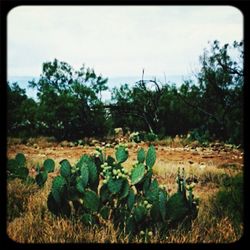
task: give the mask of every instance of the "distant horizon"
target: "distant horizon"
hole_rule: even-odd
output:
[[[130,86],[136,83],[136,81],[140,81],[142,76],[134,76],[130,75],[132,76],[117,76],[109,77],[107,76],[108,80],[107,84],[110,89],[110,90],[104,91],[103,90],[102,95],[103,101],[110,101],[111,99],[111,93],[110,91],[112,88],[117,87],[119,88],[121,85],[126,83]],[[37,101],[38,100],[36,95],[37,93],[36,89],[35,89],[28,87],[28,81],[34,80],[32,79],[38,80],[40,76],[32,76],[34,75],[27,76],[21,75],[23,76],[9,76],[8,75],[7,80],[11,85],[15,82],[17,82],[19,86],[20,87],[25,89],[26,93],[27,96],[32,98]],[[170,75],[154,76],[151,77],[146,74],[144,76],[145,81],[146,80],[151,80],[155,78],[165,84],[165,79],[163,78],[166,78],[166,84],[172,84],[181,85],[181,83],[183,83],[185,77],[189,77],[190,79],[190,76],[181,74]]]

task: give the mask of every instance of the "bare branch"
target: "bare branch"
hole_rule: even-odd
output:
[[[222,68],[224,71],[227,71],[231,74],[236,74],[240,76],[243,76],[243,73],[238,71],[237,69],[229,67],[228,65],[223,64],[219,57],[216,57],[218,63]]]

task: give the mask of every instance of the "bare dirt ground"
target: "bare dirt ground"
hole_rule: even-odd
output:
[[[223,147],[206,148],[198,147],[194,148],[186,147],[178,147],[174,148],[163,146],[156,146],[157,157],[157,161],[166,163],[171,162],[179,164],[193,164],[195,163],[207,165],[214,165],[220,168],[231,166],[239,170],[242,170],[243,164],[243,160],[244,154],[242,150]],[[7,158],[14,158],[16,154],[22,152],[26,157],[28,161],[35,162],[39,162],[44,160],[47,158],[51,158],[58,162],[66,158],[73,164],[75,162],[84,154],[92,154],[95,150],[95,146],[88,146],[64,147],[60,146],[40,147],[34,147],[21,144],[19,145],[9,145],[7,152]],[[136,161],[136,154],[138,149],[142,147],[146,150],[148,145],[144,144],[136,144],[134,145],[129,145],[129,153],[131,161]],[[114,148],[107,148],[106,151],[107,155],[111,155],[114,156]]]
[[[195,175],[203,185],[198,185],[198,190],[205,192],[208,189],[219,187],[220,179],[223,174],[234,175],[239,172],[243,171],[244,155],[243,151],[238,149],[217,145],[205,148],[199,147],[192,147],[188,146],[184,147],[173,147],[156,145],[157,159],[154,168],[154,173],[160,184],[166,185],[169,189],[169,191],[173,190],[178,167],[185,168],[187,175]],[[17,145],[9,145],[7,153],[8,158],[14,158],[16,154],[21,152],[26,156],[28,168],[29,168],[31,173],[35,173],[35,167],[37,163],[42,164],[43,161],[48,158],[52,158],[56,163],[56,169],[59,170],[59,162],[64,159],[68,159],[70,163],[74,165],[80,158],[84,154],[91,154],[96,151],[94,146],[89,146],[63,147],[59,145],[46,146],[29,146],[22,144]],[[141,143],[137,144],[129,143],[129,159],[123,164],[126,168],[130,169],[137,159],[137,152],[140,147],[143,147],[146,151],[149,146],[145,143]],[[106,154],[114,157],[115,148],[106,148]]]

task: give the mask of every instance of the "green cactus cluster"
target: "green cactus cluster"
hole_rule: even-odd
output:
[[[73,211],[77,211],[86,225],[91,225],[99,223],[100,219],[111,220],[115,227],[119,229],[122,234],[127,234],[131,237],[138,235],[148,241],[157,230],[164,233],[173,225],[187,219],[191,220],[197,216],[197,202],[192,193],[193,185],[186,185],[184,169],[181,175],[178,169],[177,179],[178,189],[176,193],[170,196],[167,192],[165,187],[159,185],[158,181],[154,178],[152,169],[156,161],[156,149],[151,145],[146,152],[143,148],[138,149],[137,160],[130,171],[127,171],[122,164],[128,159],[129,154],[128,149],[126,144],[120,144],[115,147],[115,159],[111,156],[106,156],[105,147],[97,147],[95,153],[90,156],[86,155],[82,156],[75,166],[71,166],[67,160],[60,161],[60,175],[53,180],[51,192],[48,198],[48,207],[51,212],[57,215],[70,216]],[[143,236],[140,232],[144,232]]]
[[[37,174],[35,178],[35,180],[38,186],[43,187],[46,182],[48,178],[48,173],[54,172],[55,167],[55,163],[54,160],[50,159],[46,159],[43,163],[43,165],[41,168],[38,164],[36,168]]]
[[[138,149],[137,160],[133,165],[131,171],[127,171],[122,164],[128,159],[129,152],[126,144],[118,144],[115,149],[115,158],[106,154],[105,147],[97,147],[95,151],[92,155],[83,155],[77,163],[72,166],[66,158],[60,162],[60,166],[59,175],[54,178],[52,182],[51,190],[48,196],[47,203],[48,208],[55,216],[79,216],[84,224],[88,226],[95,224],[100,224],[102,220],[110,220],[120,233],[128,235],[133,238],[136,235],[143,238],[147,243],[157,231],[163,234],[170,228],[184,222],[189,221],[189,222],[197,216],[198,208],[198,200],[192,193],[194,186],[193,184],[187,185],[185,181],[185,174],[183,168],[181,173],[179,168],[177,175],[177,183],[178,191],[170,196],[167,192],[165,187],[160,185],[157,180],[153,175],[153,167],[156,161],[156,149],[151,145],[146,152],[143,148]],[[49,173],[54,171],[55,164],[53,160],[47,159],[44,163],[42,169],[38,168],[38,174],[36,178],[37,184],[41,187],[46,181]],[[19,162],[25,161],[19,156]]]
[[[29,171],[26,165],[26,159],[23,153],[18,153],[15,157],[14,159],[8,159],[7,166],[7,174],[8,178],[13,179],[18,178],[24,180],[26,180],[29,174]]]

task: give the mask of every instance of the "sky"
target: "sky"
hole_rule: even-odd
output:
[[[141,76],[143,68],[148,76],[166,75],[183,75],[190,74],[198,65],[198,59],[204,48],[208,47],[208,41],[219,40],[222,44],[243,39],[243,15],[238,9],[232,6],[19,6],[10,11],[7,18],[7,39],[8,49],[7,53],[8,67],[8,76],[39,76],[42,72],[42,62],[51,61],[55,58],[68,63],[78,70],[84,64],[88,67],[94,68],[97,74],[101,74],[105,77],[132,76]]]

